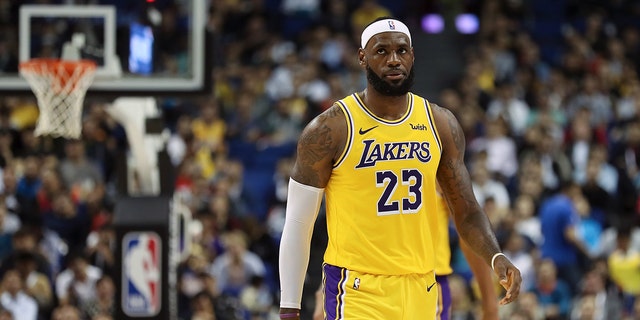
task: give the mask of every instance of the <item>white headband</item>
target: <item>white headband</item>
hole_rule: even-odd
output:
[[[373,23],[366,27],[361,36],[361,48],[365,48],[366,45],[370,39],[372,37],[380,33],[387,32],[399,32],[403,33],[408,36],[409,40],[409,44],[411,45],[411,35],[408,28],[405,24],[400,21],[393,19],[386,19],[384,20],[380,20]]]

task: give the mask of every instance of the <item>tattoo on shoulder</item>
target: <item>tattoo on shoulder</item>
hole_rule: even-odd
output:
[[[441,107],[437,105],[433,104],[438,111],[445,117],[446,117],[447,125],[451,134],[454,144],[458,150],[463,151],[465,147],[465,139],[464,134],[455,115],[448,109]]]
[[[317,175],[313,174],[315,165],[322,161],[330,163],[334,156],[339,142],[337,134],[339,134],[331,124],[336,118],[341,116],[342,111],[334,105],[314,119],[302,134],[298,143],[298,161],[302,168],[308,168],[308,170],[303,170],[309,180],[314,181],[321,179]],[[314,178],[308,175],[315,175]]]

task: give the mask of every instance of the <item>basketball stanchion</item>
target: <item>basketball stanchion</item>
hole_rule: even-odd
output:
[[[81,122],[83,104],[86,93],[93,81],[97,67],[95,62],[88,60],[71,60],[36,58],[20,63],[19,68],[20,74],[27,80],[37,100],[37,104],[40,112],[34,133],[37,136],[46,135],[71,139],[80,139],[82,128],[82,120]]]

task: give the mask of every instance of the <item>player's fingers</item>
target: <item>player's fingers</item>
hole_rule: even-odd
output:
[[[500,282],[501,284],[507,291],[504,298],[500,302],[501,305],[507,304],[515,300],[519,296],[521,281],[522,281],[520,273],[517,269],[512,268],[508,268],[506,274],[506,279],[502,279]]]

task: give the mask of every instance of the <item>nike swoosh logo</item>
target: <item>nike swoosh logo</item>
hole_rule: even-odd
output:
[[[431,288],[437,283],[435,281],[434,283],[428,286],[427,288],[427,292],[430,292]]]
[[[359,134],[362,135],[363,135],[372,130],[378,127],[378,125],[375,126],[365,130],[364,131],[361,127],[359,130]]]

